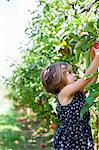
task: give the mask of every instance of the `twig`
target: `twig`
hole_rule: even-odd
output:
[[[78,14],[80,14],[86,11],[88,11],[86,12],[90,11],[91,7],[97,2],[99,1],[97,0],[93,0],[93,2],[91,2],[91,3],[87,5],[87,7],[82,9]]]

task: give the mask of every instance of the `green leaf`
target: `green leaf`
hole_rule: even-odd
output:
[[[95,98],[99,96],[99,91],[95,91],[91,92],[90,96]]]
[[[99,83],[92,83],[84,89],[89,90],[95,89],[99,90]]]
[[[99,72],[96,72],[90,75],[84,75],[84,79],[86,80],[87,79],[95,77],[94,76],[99,74]]]
[[[80,113],[80,119],[82,119],[84,114],[89,110],[88,104],[84,104],[81,108]]]
[[[85,99],[85,100],[89,107],[89,109],[92,105],[94,101],[94,97],[90,97],[92,96],[88,97]]]
[[[69,41],[70,46],[71,45],[75,45],[77,41],[73,39]]]
[[[72,55],[72,46],[71,48],[68,44],[67,46],[69,49],[70,55]]]
[[[80,49],[76,49],[75,58],[76,62],[79,62],[79,58],[81,53],[81,49],[79,48]]]
[[[81,49],[82,45],[82,43],[81,42],[77,42],[74,48],[75,49]]]
[[[45,106],[45,109],[44,110],[48,112],[51,110],[51,105],[47,102]]]
[[[88,25],[89,28],[94,28],[94,22],[89,22]],[[92,34],[91,31],[90,33]]]
[[[86,52],[88,49],[87,43],[83,43],[82,46],[83,51]]]
[[[90,51],[89,50],[84,53],[85,54],[86,66],[86,70],[90,64]]]

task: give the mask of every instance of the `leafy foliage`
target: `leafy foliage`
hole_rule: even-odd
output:
[[[48,124],[55,121],[55,115],[57,115],[55,111],[55,106],[54,95],[51,99],[51,95],[46,93],[43,89],[41,83],[40,79],[40,75],[42,68],[48,65],[48,64],[60,61],[64,61],[68,62],[73,65],[73,70],[77,73],[79,79],[79,75],[82,75],[84,70],[89,66],[90,62],[90,49],[94,42],[99,40],[98,38],[99,26],[98,21],[99,23],[98,16],[98,7],[99,3],[97,0],[95,1],[88,0],[84,1],[80,0],[51,0],[53,1],[45,0],[38,0],[38,6],[32,13],[31,11],[32,19],[30,24],[27,28],[25,32],[29,37],[32,44],[32,48],[27,48],[23,53],[22,58],[20,63],[14,65],[15,68],[12,77],[6,81],[8,90],[8,95],[14,100],[17,105],[24,106],[22,105],[29,106],[35,111],[39,114],[37,115],[48,121]],[[91,85],[92,89],[88,89],[90,94],[90,95],[86,100],[86,105],[81,111],[83,115],[89,108],[94,103],[94,99],[97,97],[99,89],[97,89],[97,83],[94,83],[94,85]]]

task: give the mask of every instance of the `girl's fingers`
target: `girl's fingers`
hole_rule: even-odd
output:
[[[93,49],[96,54],[99,50],[99,47],[97,50],[94,46],[92,49]]]

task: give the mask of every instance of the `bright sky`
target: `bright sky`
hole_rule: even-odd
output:
[[[9,66],[15,59],[19,57],[20,51],[18,48],[23,46],[26,41],[28,41],[28,37],[24,34],[26,33],[24,32],[27,26],[31,16],[30,17],[30,12],[27,10],[32,10],[36,7],[35,0],[10,0],[9,2],[6,0],[0,0],[0,76],[5,75],[3,76],[8,76],[11,74],[11,70]]]

